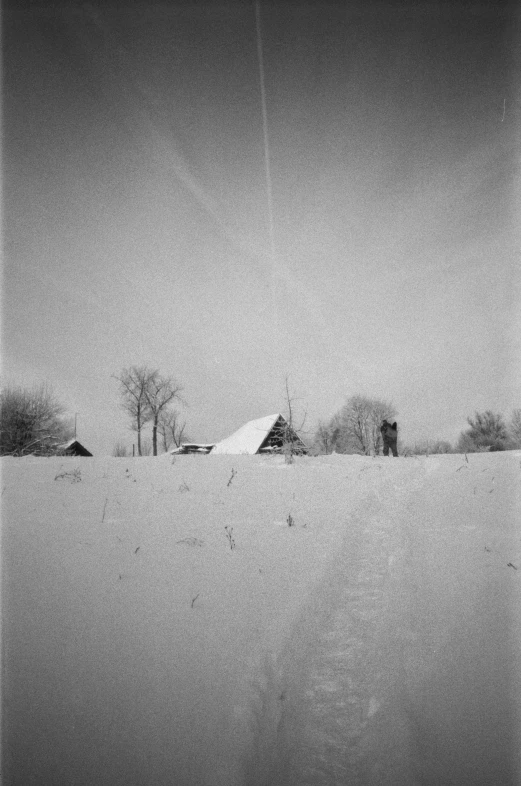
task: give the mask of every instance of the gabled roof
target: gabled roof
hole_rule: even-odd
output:
[[[210,454],[246,454],[253,455],[268,447],[271,442],[282,443],[281,436],[289,427],[286,420],[280,413],[271,415],[248,422],[227,438],[217,443]],[[299,443],[305,451],[305,445],[293,431],[291,440]]]
[[[264,442],[280,416],[278,413],[254,420],[248,422],[227,438],[217,443],[211,452],[213,454],[248,454],[252,455],[258,452]]]
[[[57,446],[57,452],[61,454],[67,454],[80,456],[91,457],[93,454],[84,447],[77,439],[73,438],[66,443]]]

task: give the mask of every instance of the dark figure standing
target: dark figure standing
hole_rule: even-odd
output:
[[[397,448],[397,423],[389,424],[387,420],[384,419],[380,428],[383,441],[383,455],[388,457],[390,448],[394,457],[398,457]]]

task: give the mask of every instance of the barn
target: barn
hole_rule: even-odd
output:
[[[57,446],[56,451],[56,455],[78,456],[87,457],[91,457],[94,455],[89,451],[76,439],[72,439],[64,444]]]
[[[262,453],[282,453],[286,445],[290,444],[293,453],[307,454],[308,448],[295,431],[281,414],[277,413],[254,420],[248,422],[231,435],[218,443],[211,449],[211,454],[247,454],[252,455]]]

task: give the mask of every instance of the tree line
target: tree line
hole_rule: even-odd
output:
[[[137,456],[152,454],[156,456],[160,447],[165,453],[173,445],[178,446],[189,438],[186,432],[186,423],[179,410],[179,405],[185,405],[180,384],[171,376],[164,376],[158,370],[142,366],[130,366],[113,377],[117,381],[121,406],[130,418],[130,429],[136,433]],[[65,409],[56,398],[51,388],[44,384],[28,389],[17,386],[5,386],[0,392],[0,455],[52,455],[75,435],[73,421],[65,416]],[[312,451],[317,454],[338,453],[348,454],[379,455],[382,447],[381,424],[384,419],[391,421],[397,418],[397,411],[391,402],[360,395],[350,396],[335,415],[327,422],[320,422],[312,440]],[[487,410],[467,418],[468,428],[461,433],[455,445],[443,440],[422,440],[411,446],[404,445],[399,436],[398,451],[400,455],[483,452],[521,448],[521,407],[513,411],[508,422],[502,414]],[[291,432],[295,428],[292,404],[286,377],[286,401]],[[117,442],[112,455],[128,456],[127,446]],[[146,427],[151,427],[151,440],[143,434]]]
[[[344,406],[327,422],[319,424],[314,440],[314,448],[317,453],[333,453],[378,455],[382,444],[380,425],[384,419],[391,421],[396,418],[397,412],[392,403],[373,398],[356,395],[349,398]],[[398,430],[398,451],[400,455],[411,455],[497,451],[521,448],[521,407],[514,410],[508,423],[502,414],[486,410],[467,418],[468,429],[461,432],[459,438],[454,446],[449,441],[438,439],[430,440],[424,439],[412,445],[404,445]]]
[[[76,435],[72,419],[65,417],[65,408],[58,400],[50,386],[43,384],[28,388],[17,386],[4,386],[0,392],[0,455],[22,456],[31,454],[41,456],[54,455]],[[185,432],[186,424],[175,405],[184,403],[181,394],[182,388],[172,376],[164,376],[156,369],[150,369],[145,366],[133,366],[114,376],[118,383],[122,409],[130,416],[130,428],[137,433],[137,455],[158,454],[158,444],[166,452],[172,444],[179,445],[187,436]],[[150,423],[152,430],[152,438],[149,450],[147,441],[143,440],[143,430]],[[128,449],[121,444],[115,446],[114,455],[128,455]]]

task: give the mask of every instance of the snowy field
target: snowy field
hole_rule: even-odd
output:
[[[126,459],[27,458],[2,460],[3,648],[3,786],[168,786],[319,786],[333,784],[413,786],[511,786],[521,782],[521,451],[392,459],[351,456],[300,458],[290,467],[277,456],[191,456]]]

